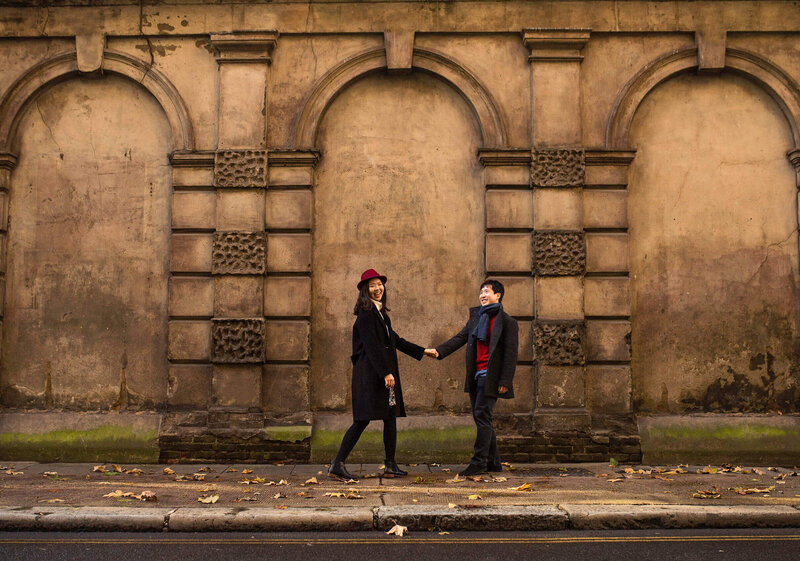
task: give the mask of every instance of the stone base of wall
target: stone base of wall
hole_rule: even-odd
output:
[[[641,464],[642,456],[639,435],[622,436],[575,431],[538,432],[530,436],[498,436],[498,444],[500,455],[503,461],[526,463],[605,462],[610,461],[612,458],[620,463],[633,464]]]
[[[158,440],[160,450],[159,461],[163,463],[205,463],[209,462],[234,463],[309,463],[311,458],[311,424],[269,425],[263,413],[242,413],[222,411],[192,412],[165,415]]]

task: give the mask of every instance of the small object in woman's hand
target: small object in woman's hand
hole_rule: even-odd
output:
[[[395,393],[393,387],[389,387],[389,405],[391,406],[395,406],[397,405]]]

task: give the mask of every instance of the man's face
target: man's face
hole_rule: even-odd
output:
[[[381,301],[384,291],[384,286],[381,280],[377,278],[370,280],[368,286],[369,293],[371,298],[377,301]]]
[[[479,294],[479,300],[482,306],[498,303],[500,301],[501,295],[500,293],[495,293],[490,285],[486,285],[481,288]]]

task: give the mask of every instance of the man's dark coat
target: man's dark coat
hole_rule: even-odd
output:
[[[491,332],[489,344],[489,355],[486,378],[485,394],[490,397],[509,399],[514,398],[513,379],[516,369],[518,350],[518,322],[501,309],[497,313]],[[462,330],[449,340],[437,347],[440,360],[457,350],[466,343],[466,374],[464,391],[469,392],[475,388],[475,380],[477,349],[477,338],[472,334],[479,320],[480,312],[480,306],[469,309],[469,320]],[[505,386],[509,390],[504,394],[498,394],[498,386]]]
[[[424,355],[424,349],[399,337],[391,328],[391,321],[388,315],[383,314],[384,322],[377,308],[360,311],[353,327],[353,352],[351,359],[353,364],[352,387],[352,395],[353,417],[355,421],[363,421],[384,419],[390,416],[389,391],[385,386],[385,376],[391,374],[395,377],[396,417],[406,417],[403,399],[402,387],[398,369],[397,349],[419,361]]]

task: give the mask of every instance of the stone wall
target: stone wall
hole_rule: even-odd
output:
[[[520,352],[514,400],[497,405],[502,448],[514,461],[658,460],[661,449],[680,449],[688,462],[736,414],[765,431],[773,418],[789,443],[799,436],[776,419],[800,414],[797,203],[800,96],[797,56],[800,8],[789,2],[293,2],[76,2],[0,2],[0,256],[3,302],[0,365],[0,438],[10,437],[20,458],[37,455],[18,446],[20,427],[32,426],[51,443],[46,422],[91,412],[91,430],[119,426],[122,413],[152,418],[161,461],[323,461],[349,415],[350,330],[357,277],[367,267],[386,273],[394,327],[403,337],[425,346],[439,343],[461,328],[483,278],[499,278],[506,286],[505,308],[520,321]],[[430,426],[461,440],[470,422],[460,353],[444,362],[401,360],[411,441],[431,442]],[[683,430],[694,416],[703,416],[703,432]],[[400,451],[410,458],[432,458],[428,449]]]

